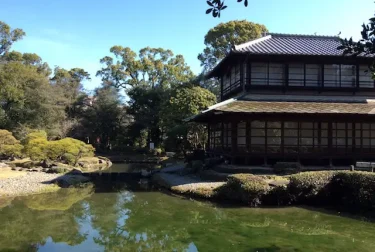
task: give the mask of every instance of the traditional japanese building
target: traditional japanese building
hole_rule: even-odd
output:
[[[208,125],[209,142],[207,151],[212,155],[224,156],[235,163],[260,165],[274,163],[278,161],[297,161],[303,164],[326,165],[340,165],[363,161],[375,160],[375,88],[369,66],[373,61],[372,56],[350,56],[337,49],[341,44],[338,37],[278,34],[269,33],[258,39],[233,47],[231,51],[209,74],[207,78],[219,78],[221,85],[221,102],[196,115],[192,120]]]

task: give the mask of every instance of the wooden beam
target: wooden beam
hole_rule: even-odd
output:
[[[241,60],[240,67],[240,84],[242,88],[242,89],[245,93],[246,90],[245,89],[244,72],[244,66],[242,61]]]
[[[220,83],[220,100],[223,101],[224,94],[223,93],[223,84],[225,75],[226,74],[222,75]]]

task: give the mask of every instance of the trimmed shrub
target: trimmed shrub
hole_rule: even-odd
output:
[[[90,157],[94,156],[94,147],[79,140],[71,138],[65,138],[60,140],[54,141],[48,141],[45,132],[39,131],[28,134],[25,141],[25,152],[32,160],[37,161],[41,161],[48,160],[64,162],[71,165],[76,165],[80,157]]]
[[[76,165],[80,157],[90,157],[94,156],[95,148],[90,145],[76,139],[70,138],[65,138],[57,141],[50,141],[47,152],[48,152],[48,158],[52,160],[60,160],[65,162],[71,165]]]
[[[375,174],[368,172],[338,172],[332,179],[328,187],[328,191],[330,192],[330,196],[331,204],[342,207],[344,209],[357,211],[358,210],[371,210],[375,209]]]
[[[41,130],[34,130],[27,134],[26,138],[24,139],[23,143],[26,144],[30,141],[36,139],[46,139],[47,141],[47,133],[45,131]]]
[[[249,174],[237,174],[229,176],[227,184],[222,187],[220,187],[218,193],[218,197],[223,197],[227,199],[230,199],[241,202],[254,207],[262,204],[262,198],[270,189],[267,182],[260,177]]]
[[[6,130],[0,130],[0,155],[7,157],[18,157],[22,156],[22,151],[23,147],[18,140],[14,137],[12,133]]]
[[[286,206],[291,204],[291,196],[288,190],[288,187],[284,185],[280,185],[280,186],[271,187],[271,188],[268,193],[263,196],[262,200],[262,204],[266,205],[279,206]]]
[[[321,171],[317,172],[305,172],[293,175],[290,176],[290,182],[288,186],[288,190],[291,196],[292,202],[299,203],[307,203],[305,204],[311,203],[315,204],[316,203],[323,203],[322,200],[326,201],[327,192],[326,188],[329,183],[333,177],[337,172],[333,171]]]
[[[48,146],[48,142],[46,138],[34,138],[32,139],[31,139],[26,142],[24,150],[26,155],[35,161],[40,161],[47,160],[48,158],[47,152]]]

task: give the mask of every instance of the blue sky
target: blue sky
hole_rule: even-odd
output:
[[[288,33],[330,35],[336,35],[341,31],[343,37],[350,37],[359,38],[362,23],[367,21],[375,12],[374,0],[249,0],[249,7],[245,8],[235,0],[226,0],[228,7],[219,19],[205,14],[207,7],[206,0],[110,0],[104,1],[90,0],[1,0],[0,19],[14,28],[22,28],[28,35],[21,41],[16,43],[12,49],[24,52],[34,52],[41,56],[51,67],[58,66],[66,68],[80,67],[88,70],[94,79],[84,85],[88,90],[100,85],[100,79],[94,77],[96,72],[100,67],[99,59],[109,54],[109,48],[114,45],[128,46],[135,51],[147,46],[170,49],[176,54],[182,54],[194,72],[199,73],[201,69],[197,56],[204,48],[204,36],[208,30],[221,22],[244,19],[266,25],[271,32]]]

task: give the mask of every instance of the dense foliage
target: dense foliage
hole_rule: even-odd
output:
[[[96,74],[102,78],[102,86],[92,91],[84,90],[82,85],[91,79],[89,73],[81,68],[64,69],[58,66],[53,69],[36,54],[11,51],[12,44],[26,35],[21,29],[12,29],[6,24],[0,21],[0,128],[8,130],[24,144],[25,148],[22,153],[35,160],[56,159],[73,164],[82,153],[92,153],[91,149],[87,150],[87,145],[83,145],[75,139],[94,145],[98,151],[118,150],[122,151],[131,148],[146,148],[153,142],[158,154],[165,150],[184,150],[206,144],[206,129],[200,125],[191,124],[187,125],[183,120],[198,113],[216,102],[215,96],[209,91],[199,86],[199,79],[193,74],[182,55],[174,55],[171,50],[147,47],[135,52],[129,47],[113,46],[110,50],[112,56],[103,57],[100,61],[102,67]],[[11,151],[13,156],[20,156],[19,145],[13,144],[11,150],[2,150],[8,157]],[[124,91],[125,97],[120,95]]]
[[[22,151],[23,147],[20,143],[12,134],[12,133],[6,130],[0,130],[0,156],[4,156],[13,157],[15,156],[18,157],[22,155]]]
[[[338,49],[343,49],[345,54],[352,54],[356,55],[361,54],[374,54],[375,52],[375,17],[373,17],[369,19],[369,23],[367,24],[362,24],[361,39],[358,41],[354,41],[352,38],[348,39],[346,38],[341,40],[342,44]]]
[[[147,47],[140,50],[138,54],[130,49],[119,46],[114,46],[110,50],[114,57],[107,56],[100,60],[104,67],[96,74],[102,78],[104,84],[117,88],[122,88],[129,98],[127,112],[132,119],[127,129],[128,137],[124,142],[139,148],[147,147],[151,142],[157,147],[164,147],[170,150],[180,149],[184,146],[196,146],[199,139],[189,137],[193,134],[199,138],[203,140],[206,133],[200,128],[188,126],[182,120],[193,115],[215,103],[215,96],[207,90],[196,86],[193,73],[186,64],[182,55],[174,55],[172,51],[159,48],[151,48]]]
[[[241,44],[261,37],[263,33],[268,31],[264,25],[251,22],[244,20],[236,20],[223,23],[221,23],[209,30],[205,36],[204,41],[205,47],[202,53],[198,54],[198,59],[201,63],[203,70],[198,79],[202,87],[207,88],[218,96],[220,90],[218,80],[214,79],[205,80],[205,75],[215,67],[223,58],[229,54],[232,49],[233,45]]]
[[[83,157],[89,157],[94,155],[95,149],[90,145],[76,139],[70,138],[66,138],[59,140],[52,141],[48,141],[46,133],[42,131],[30,133],[26,138],[24,147],[25,151],[25,155],[36,161],[43,161],[47,160],[58,161],[66,163],[72,165],[76,165],[79,159]]]
[[[202,53],[197,56],[200,61],[206,72],[210,70],[231,51],[233,45],[241,44],[261,37],[263,32],[268,32],[267,28],[264,25],[251,22],[244,20],[236,20],[223,23],[221,23],[209,30],[205,36],[204,40],[205,48]]]
[[[34,131],[29,133],[22,142],[22,143],[13,136],[12,133],[6,130],[0,130],[0,155],[3,157],[28,157],[35,161],[56,161],[65,163],[71,165],[77,165],[78,160],[83,157],[92,157],[95,150],[92,145],[88,144],[76,139],[70,138],[65,138],[58,140],[51,141],[47,140],[47,133],[44,131]]]

